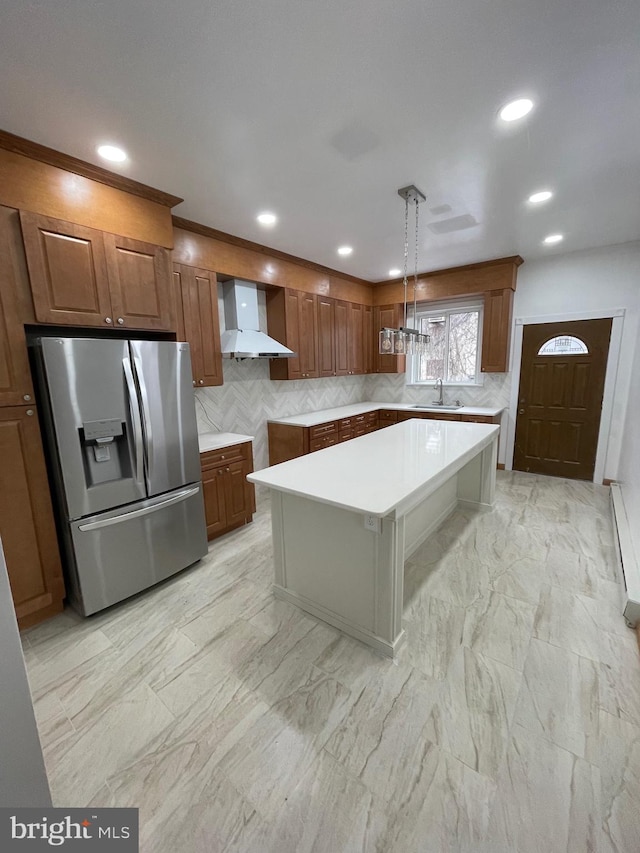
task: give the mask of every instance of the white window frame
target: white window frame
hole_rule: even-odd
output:
[[[421,318],[438,314],[443,314],[447,316],[453,313],[461,313],[467,311],[478,311],[478,334],[476,358],[476,371],[474,380],[457,381],[447,380],[443,382],[444,386],[455,387],[470,387],[482,386],[485,378],[481,372],[482,339],[484,302],[482,298],[476,299],[466,299],[462,301],[425,302],[417,304],[417,318],[408,318],[408,325],[414,327],[419,328]],[[420,380],[415,377],[419,358],[412,356],[407,356],[406,375],[406,384],[410,386],[425,387],[434,387],[437,379]],[[445,355],[448,359],[448,349]]]

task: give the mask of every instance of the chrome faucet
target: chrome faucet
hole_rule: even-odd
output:
[[[439,389],[439,399],[432,401],[434,405],[444,406],[443,386],[443,382],[442,378],[438,378],[435,382],[435,387]]]

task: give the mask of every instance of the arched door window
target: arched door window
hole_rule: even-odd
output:
[[[573,336],[557,336],[545,342],[538,352],[538,356],[568,355],[588,354],[588,349],[584,342],[578,338]]]

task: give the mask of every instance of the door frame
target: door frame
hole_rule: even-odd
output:
[[[593,482],[601,484],[603,480],[613,412],[613,400],[617,376],[625,309],[619,308],[608,310],[604,309],[571,313],[542,315],[516,318],[514,327],[512,357],[510,405],[508,409],[505,470],[513,470],[513,464],[515,444],[515,430],[518,404],[524,325],[612,318],[612,327],[606,368],[601,415],[596,454]]]

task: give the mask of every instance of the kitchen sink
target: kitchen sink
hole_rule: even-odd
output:
[[[419,404],[413,404],[410,408],[419,409],[433,411],[441,410],[446,411],[454,411],[459,409],[463,407],[462,405],[441,405],[436,403],[428,406]]]

